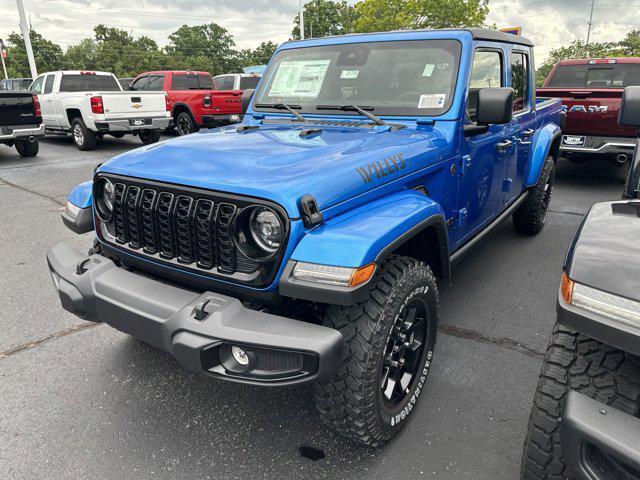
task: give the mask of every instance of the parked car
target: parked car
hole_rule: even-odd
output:
[[[213,81],[211,75],[206,72],[176,71],[158,71],[142,73],[132,83],[129,89],[137,91],[166,91],[172,108],[171,114],[175,128],[179,135],[186,135],[194,132],[202,127],[217,127],[240,121],[242,92],[230,90],[218,91],[214,89]]]
[[[32,82],[32,78],[14,78],[12,79],[6,79],[0,80],[0,90],[27,90]]]
[[[224,74],[213,77],[213,80],[216,90],[240,90],[255,89],[260,81],[261,75],[255,74],[235,73],[237,74]]]
[[[563,60],[554,66],[538,93],[542,95],[562,98],[564,110],[567,114],[561,148],[562,156],[578,161],[590,158],[608,158],[620,164],[626,163],[634,152],[636,129],[617,124],[620,102],[624,88],[628,86],[640,85],[640,57],[621,58]]]
[[[70,194],[64,222],[79,234],[95,228],[97,241],[88,255],[63,242],[53,247],[46,256],[63,308],[85,319],[105,322],[173,354],[184,367],[222,379],[249,384],[277,386],[313,383],[315,403],[323,419],[340,433],[368,445],[379,445],[393,436],[407,421],[418,402],[432,364],[439,316],[436,278],[449,279],[450,267],[505,218],[512,217],[516,232],[533,236],[542,230],[553,188],[555,163],[560,143],[560,100],[535,97],[532,43],[524,38],[490,30],[470,29],[366,34],[288,42],[278,48],[256,93],[244,95],[244,123],[167,141],[152,149],[127,152],[98,167],[92,181],[80,185]]]
[[[0,91],[0,143],[10,147],[14,146],[21,157],[32,157],[37,155],[39,148],[39,137],[44,135],[45,128],[42,122],[41,111],[38,98],[30,92],[20,91]]]
[[[548,479],[609,480],[638,478],[640,470],[640,335],[640,254],[638,247],[640,232],[640,204],[635,193],[632,200],[596,203],[586,215],[567,253],[557,300],[557,320],[542,367],[529,423],[522,464],[522,480]],[[626,87],[622,101],[619,124],[636,129],[640,127],[640,87]],[[640,156],[640,151],[635,149],[634,164]]]
[[[138,136],[145,145],[158,142],[162,130],[166,129],[171,121],[170,113],[171,107],[165,92],[124,92],[113,74],[106,72],[82,71],[58,71],[41,74],[29,88],[38,95],[42,109],[42,117],[48,133],[66,134],[71,133],[75,145],[81,150],[90,150],[95,148],[96,142],[107,134],[120,139],[126,134]]]
[[[134,78],[124,77],[122,78],[118,78],[118,80],[123,90],[129,90],[130,84],[133,82]]]

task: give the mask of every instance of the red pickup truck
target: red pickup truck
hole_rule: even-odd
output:
[[[621,58],[565,60],[555,65],[546,79],[542,88],[537,89],[537,95],[562,98],[563,108],[567,115],[560,149],[563,157],[571,159],[583,159],[597,155],[613,159],[619,164],[624,164],[632,157],[636,138],[636,129],[617,125],[617,120],[623,91],[626,86],[640,85],[640,57]]]
[[[179,135],[185,135],[193,132],[202,127],[214,127],[239,122],[241,118],[241,90],[216,90],[211,75],[206,72],[178,71],[154,71],[140,74],[134,79],[129,88],[131,90],[166,91],[168,99],[172,106],[172,114],[175,128]]]

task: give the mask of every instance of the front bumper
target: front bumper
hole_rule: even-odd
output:
[[[44,136],[45,132],[45,125],[46,124],[42,123],[38,125],[31,125],[11,127],[0,127],[0,141],[5,141],[18,139],[32,136],[37,137]]]
[[[99,255],[85,255],[61,242],[47,253],[47,261],[63,308],[84,319],[106,323],[170,353],[187,369],[242,383],[270,385],[287,385],[305,383],[326,378],[334,372],[342,361],[343,335],[334,329],[246,308],[238,299],[210,292],[199,293],[119,268],[111,260]],[[230,353],[232,344],[238,346],[248,353],[249,363],[246,367],[238,364]]]
[[[137,132],[141,130],[164,130],[170,127],[172,120],[170,117],[159,117],[157,118],[127,118],[114,120],[98,121],[95,122],[96,130],[99,132]],[[143,120],[143,125],[132,124],[132,121]]]
[[[565,461],[572,473],[572,477],[581,480],[610,480],[616,478],[637,478],[633,476],[627,476],[622,472],[640,471],[640,419],[601,403],[575,391],[570,391],[567,398],[561,428],[562,450]]]
[[[593,154],[604,155],[613,155],[626,154],[630,156],[634,153],[636,138],[618,137],[586,136],[582,135],[563,135],[560,148],[561,152],[569,153],[579,155],[589,155]],[[565,143],[567,137],[584,137],[584,141],[582,145],[569,145]]]

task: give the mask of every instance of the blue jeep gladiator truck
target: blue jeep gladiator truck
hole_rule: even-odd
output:
[[[378,445],[393,436],[406,422],[417,403],[432,363],[438,323],[437,278],[448,279],[452,263],[502,220],[512,215],[516,231],[533,236],[543,228],[551,193],[561,134],[559,101],[535,98],[532,44],[524,38],[493,31],[469,29],[362,34],[285,43],[275,52],[256,91],[245,95],[243,124],[206,131],[124,153],[97,168],[92,181],[80,185],[70,194],[63,220],[77,233],[95,230],[96,240],[88,255],[62,243],[48,251],[48,264],[63,307],[81,318],[106,323],[170,353],[186,368],[236,382],[275,386],[313,382],[316,405],[323,419],[341,433],[368,445]]]

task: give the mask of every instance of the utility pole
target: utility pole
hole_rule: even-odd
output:
[[[588,45],[590,40],[590,35],[592,24],[593,15],[594,7],[595,0],[592,0],[591,5],[589,22],[588,23],[588,31],[586,41],[586,45]]]
[[[38,75],[37,70],[33,53],[32,44],[31,46],[29,27],[26,20],[26,17],[22,0],[16,0],[19,14],[20,18],[20,25],[23,36],[26,52],[28,57],[29,65],[32,77],[34,80]]]
[[[303,15],[304,7],[304,0],[299,0],[299,5],[300,35],[300,39],[304,39],[305,38],[304,29],[304,19]]]

